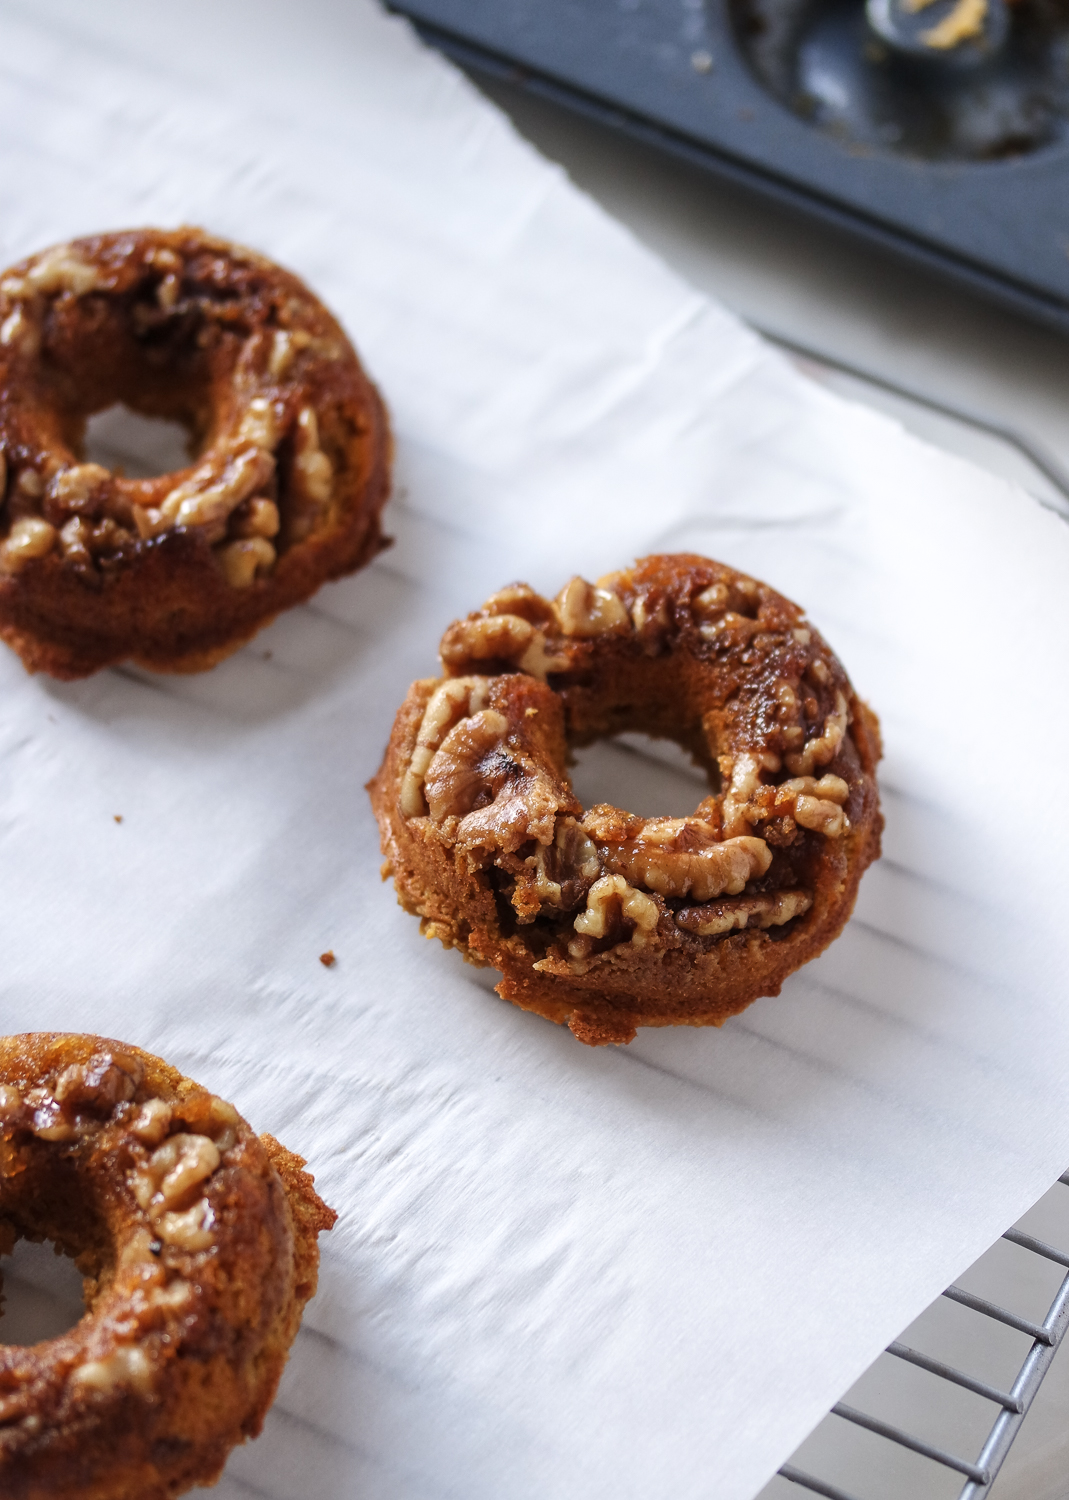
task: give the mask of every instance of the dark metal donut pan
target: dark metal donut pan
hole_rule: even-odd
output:
[[[910,133],[933,90],[931,74],[919,79],[916,111],[898,74],[897,108],[905,113],[906,147],[858,121],[810,108],[811,97],[795,99],[763,64],[762,50],[776,46],[777,20],[788,16],[780,31],[797,39],[799,20],[819,26],[802,51],[812,74],[844,62],[859,78],[869,66],[848,53],[864,17],[864,0],[392,0],[393,8],[412,17],[425,37],[465,65],[503,76],[684,158],[934,268],[1015,309],[1069,331],[1069,5],[1053,62],[1055,103],[1045,128],[1036,126],[1032,99],[1026,128],[1018,129],[1004,78],[993,79],[985,105],[987,122],[1002,119],[1003,140],[986,155],[920,154]],[[966,86],[950,67],[934,83],[936,106]],[[832,107],[843,86],[833,77],[826,91]],[[1018,0],[1022,9],[1062,0]],[[884,94],[885,73],[868,69]],[[869,40],[864,57],[878,57]]]

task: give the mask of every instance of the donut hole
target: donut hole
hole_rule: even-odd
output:
[[[163,417],[146,416],[121,403],[117,403],[87,419],[79,456],[83,461],[99,464],[110,471],[134,479],[154,478],[185,468],[196,455],[197,444],[193,432],[184,423]]]
[[[236,335],[221,336],[212,352],[197,345],[203,319],[181,320],[162,329],[139,331],[139,316],[152,306],[147,285],[144,294],[110,303],[101,297],[62,298],[54,305],[45,326],[41,358],[37,369],[38,413],[44,425],[55,425],[59,442],[78,457],[85,457],[86,426],[99,417],[107,417],[112,425],[121,419],[110,414],[118,406],[133,416],[182,428],[182,448],[156,449],[159,440],[133,439],[134,452],[147,447],[147,461],[164,465],[153,473],[182,469],[211,440],[212,428],[231,416],[229,396],[240,342]]]
[[[3,1292],[3,1305],[0,1317],[0,1344],[28,1346],[60,1336],[76,1325],[85,1313],[84,1280],[73,1260],[49,1240],[38,1243],[23,1239],[16,1242],[13,1252],[0,1258]]]
[[[671,740],[655,738],[643,733],[628,732],[574,749],[570,771],[574,792],[585,808],[606,802],[641,817],[684,817],[693,813],[698,803],[712,790],[706,774],[683,748]]]

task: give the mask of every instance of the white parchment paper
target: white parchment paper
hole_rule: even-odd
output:
[[[2,1019],[5,1029],[78,1028],[112,1034],[160,1051],[308,1157],[341,1222],[324,1244],[323,1276],[263,1438],[234,1455],[218,1494],[280,1497],[747,1500],[883,1346],[1069,1163],[1069,1036],[1061,908],[1069,814],[1055,767],[1069,727],[1063,676],[1069,629],[1069,532],[1027,497],[807,383],[733,319],[682,284],[521,141],[467,82],[369,4],[106,6],[47,0],[31,9],[0,3],[0,249],[4,259],[96,227],[195,221],[254,245],[301,272],[344,319],[392,407],[399,445],[392,550],[362,575],[327,589],[208,676],[172,680],[121,669],[73,686],[33,678],[0,653]],[[685,548],[724,558],[804,602],[884,721],[886,857],[865,879],[855,920],[829,953],[720,1031],[646,1031],[630,1048],[593,1050],[495,998],[490,977],[425,941],[379,880],[377,836],[364,793],[409,680],[432,670],[441,627],[517,575],[552,593],[575,570],[595,576],[645,551]]]

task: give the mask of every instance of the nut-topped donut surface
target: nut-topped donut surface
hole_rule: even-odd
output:
[[[333,1225],[336,1216],[319,1200],[301,1160],[267,1136],[258,1138],[232,1106],[141,1050],[91,1035],[38,1034],[0,1038],[0,1250],[9,1254],[16,1239],[48,1240],[74,1258],[85,1279],[87,1313],[68,1333],[31,1347],[0,1345],[0,1495],[13,1500],[160,1500],[216,1479],[232,1446],[258,1433],[318,1274],[317,1234]]]
[[[339,324],[298,279],[260,255],[193,229],[146,229],[78,239],[23,260],[0,276],[0,631],[30,668],[70,679],[127,658],[158,670],[198,671],[227,655],[282,609],[308,598],[320,584],[361,567],[383,546],[378,517],[388,495],[390,440],[384,408]],[[197,459],[182,470],[150,478],[129,478],[83,458],[86,419],[116,405],[183,424]]]
[[[652,556],[593,585],[574,577],[551,603],[523,584],[506,588],[446,631],[440,646],[444,677],[416,682],[399,712],[382,767],[370,787],[387,864],[402,904],[422,917],[424,932],[503,972],[499,994],[570,1028],[585,1043],[629,1041],[641,1025],[718,1024],[761,995],[776,995],[785,977],[837,937],[852,910],[862,872],[878,854],[881,826],[874,771],[880,752],[877,719],[855,694],[840,663],[798,607],[764,584],[697,555]],[[675,740],[708,772],[711,791],[691,816],[641,818],[606,803],[583,809],[565,770],[569,748],[626,731]]]

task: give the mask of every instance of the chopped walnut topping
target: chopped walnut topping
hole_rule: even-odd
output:
[[[812,896],[798,889],[779,892],[732,899],[694,907],[685,908],[674,914],[677,926],[703,937],[719,936],[731,931],[747,928],[765,928],[782,925],[808,910],[812,904]]]
[[[60,471],[54,475],[47,488],[48,495],[64,510],[71,512],[80,510],[97,490],[112,477],[104,466],[93,463],[82,463]]]
[[[577,575],[562,589],[555,602],[555,608],[562,633],[567,636],[586,637],[621,631],[630,631],[631,621],[623,602],[615,592],[592,585]]]
[[[194,1189],[211,1176],[220,1164],[220,1153],[214,1142],[207,1135],[180,1133],[169,1138],[155,1150],[145,1165],[131,1175],[131,1186],[139,1205],[155,1219],[164,1212],[178,1208]]]
[[[272,538],[278,534],[281,523],[279,510],[274,502],[264,497],[257,496],[244,503],[243,507],[234,516],[231,526],[231,534],[239,538],[261,537]]]
[[[759,631],[763,628],[758,619],[729,610],[712,620],[704,621],[699,624],[699,634],[706,640],[716,644],[724,634],[731,632],[736,634],[751,635]]]
[[[145,1395],[152,1389],[153,1379],[152,1362],[144,1350],[136,1345],[119,1346],[107,1359],[86,1362],[71,1370],[69,1378],[71,1384],[94,1391],[109,1392],[120,1386],[128,1386]]]
[[[157,510],[148,510],[135,505],[132,510],[141,537],[152,537],[172,527],[192,526],[205,528],[211,540],[218,540],[225,534],[227,518],[240,504],[266,485],[274,474],[274,459],[260,448],[252,446],[241,449],[232,456],[220,475],[210,462],[197,469],[190,479],[175,487]]]
[[[146,1101],[141,1107],[139,1113],[129,1126],[131,1133],[145,1146],[155,1146],[165,1139],[169,1130],[172,1118],[172,1107],[160,1098],[153,1098]]]
[[[40,332],[36,321],[23,307],[17,306],[0,325],[0,344],[15,349],[31,358],[37,352],[40,342]]]
[[[135,1057],[124,1054],[99,1053],[90,1058],[88,1063],[71,1065],[59,1075],[54,1091],[57,1101],[73,1108],[82,1106],[108,1113],[119,1103],[131,1100],[143,1075],[143,1067]]]
[[[156,300],[159,307],[165,312],[171,312],[179,301],[181,282],[179,276],[172,273],[166,275],[160,282],[156,289]]]
[[[487,683],[486,678],[466,677],[448,680],[438,687],[427,704],[409,767],[402,784],[400,799],[402,813],[407,818],[423,815],[426,811],[423,793],[423,779],[436,751],[451,727],[461,718],[480,711],[486,703]]]
[[[490,596],[477,618],[454,622],[444,634],[439,650],[446,670],[461,671],[469,663],[497,658],[512,662],[518,670],[544,683],[549,673],[567,670],[570,663],[568,655],[551,653],[547,648],[546,627],[556,627],[554,606],[525,584],[516,584]]]
[[[693,607],[700,614],[713,613],[727,608],[730,597],[730,591],[727,585],[722,582],[708,587],[696,596],[693,601]]]
[[[267,451],[273,451],[278,441],[276,413],[273,403],[264,397],[256,397],[251,400],[239,427],[236,441],[241,444],[250,443]]]
[[[52,1142],[60,1142],[72,1139],[76,1132],[73,1124],[66,1118],[61,1103],[42,1086],[27,1091],[24,1102],[33,1110],[31,1128],[37,1138]]]
[[[20,472],[16,483],[18,491],[22,494],[32,499],[40,498],[45,493],[45,482],[42,476],[36,469],[26,468]]]
[[[190,1284],[180,1277],[176,1277],[167,1286],[153,1288],[148,1294],[147,1299],[150,1305],[166,1312],[180,1310],[190,1302],[193,1294]]]
[[[45,556],[53,550],[57,537],[56,529],[40,517],[23,517],[13,522],[8,536],[0,546],[0,562],[7,571],[16,571],[28,562]]]
[[[99,276],[95,267],[77,256],[68,246],[58,246],[38,258],[22,279],[22,289],[14,295],[41,293],[45,295],[68,292],[76,296],[81,296],[99,287]]]
[[[670,623],[668,605],[665,596],[660,597],[655,607],[651,611],[648,598],[640,594],[632,606],[631,617],[634,632],[642,643],[646,654],[655,654]]]
[[[276,551],[273,545],[263,536],[253,536],[231,542],[217,549],[217,553],[228,583],[235,588],[245,588],[251,586],[258,573],[265,573],[275,564]]]
[[[295,472],[300,486],[306,498],[318,506],[325,506],[331,498],[333,486],[333,467],[328,456],[320,447],[317,417],[313,408],[305,407],[300,412],[297,421],[297,451],[294,463]]]
[[[848,824],[842,808],[833,802],[803,794],[796,797],[793,815],[796,822],[803,827],[823,834],[828,837],[839,837],[846,831]]]
[[[553,605],[525,583],[516,583],[496,592],[489,597],[482,608],[484,612],[490,614],[515,614],[537,626],[547,626],[554,622]]]
[[[774,773],[780,769],[779,759],[772,751],[748,752],[720,758],[720,769],[728,784],[722,800],[723,831],[726,837],[734,837],[745,833],[756,819],[748,816],[756,793],[762,788],[762,771]]]
[[[8,1085],[0,1085],[0,1116],[12,1115],[21,1110],[23,1102],[21,1093],[16,1087]]]
[[[565,816],[558,821],[552,846],[538,846],[535,853],[523,861],[531,876],[519,881],[511,902],[522,922],[531,920],[545,908],[560,908],[564,903],[564,889],[565,885],[588,886],[601,875],[601,867],[596,847],[573,816]]]
[[[313,338],[305,329],[289,330],[277,330],[274,334],[268,364],[268,371],[274,379],[284,378],[297,352],[310,346],[313,342]]]
[[[500,745],[508,732],[508,720],[497,710],[485,709],[460,720],[452,727],[430,762],[424,778],[424,792],[432,821],[441,822],[450,817],[461,818],[472,810],[476,798],[483,788],[486,780],[481,764],[486,755]]]
[[[240,1124],[240,1116],[237,1110],[231,1103],[216,1095],[211,1095],[209,1111],[209,1130],[213,1135],[220,1131],[233,1130]]]
[[[459,621],[446,632],[440,648],[443,666],[460,665],[468,661],[482,661],[494,659],[510,660],[523,654],[535,634],[534,625],[517,615],[504,613]]]
[[[738,895],[750,880],[765,874],[771,862],[771,852],[765,840],[751,836],[738,836],[718,841],[715,828],[700,819],[647,819],[639,837],[622,844],[608,844],[599,851],[604,867],[626,877],[631,882],[666,897],[687,897],[703,902],[724,893]]]
[[[164,1242],[190,1252],[208,1248],[213,1242],[212,1228],[214,1224],[214,1215],[207,1199],[202,1199],[184,1212],[169,1211],[163,1213],[153,1221],[158,1234]]]
[[[634,924],[630,942],[637,947],[645,946],[648,934],[656,928],[661,913],[658,904],[648,895],[635,889],[620,874],[602,876],[588,891],[586,909],[575,918],[574,929],[581,938],[601,939],[609,934],[615,911],[624,919]],[[588,944],[575,943],[575,957],[584,958],[588,956]]]
[[[556,655],[547,651],[545,633],[536,629],[529,644],[517,663],[519,669],[541,682],[546,682],[549,673],[565,671],[569,665],[569,658],[564,655]]]
[[[789,753],[785,759],[788,768],[794,776],[810,776],[815,767],[829,764],[838,752],[848,725],[848,706],[844,696],[840,690],[836,695],[835,709],[827,718],[821,735],[808,740],[801,751]]]

